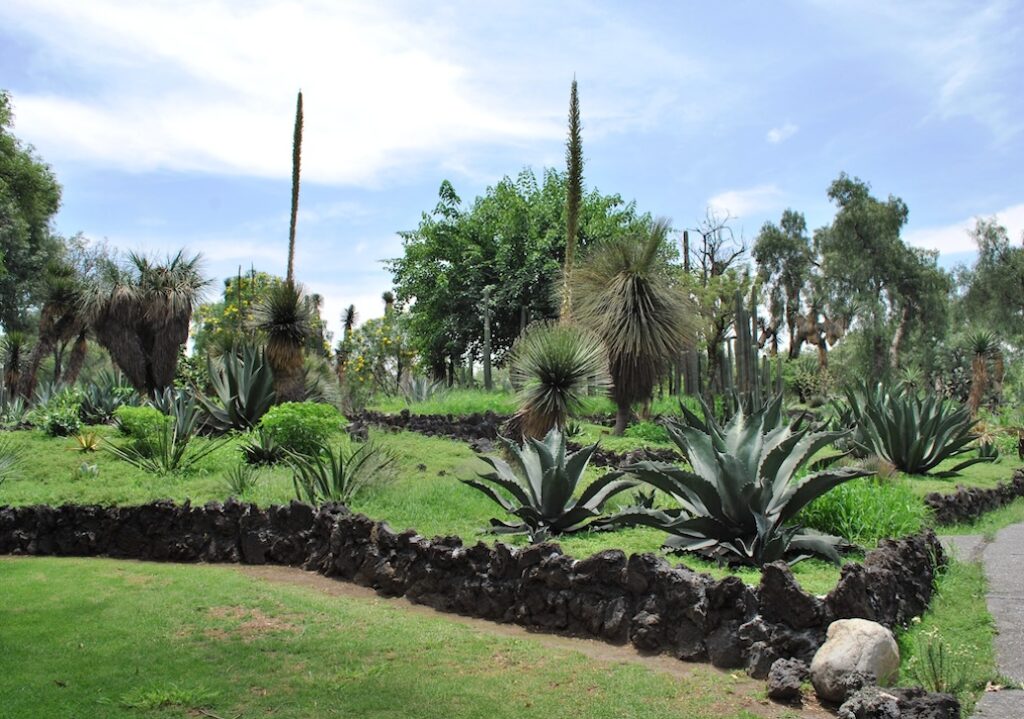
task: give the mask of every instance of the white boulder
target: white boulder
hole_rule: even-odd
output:
[[[844,619],[833,622],[828,628],[826,641],[815,654],[810,667],[811,681],[819,697],[832,702],[841,702],[867,678],[873,677],[881,686],[889,685],[896,680],[899,668],[899,652],[897,644],[891,632],[879,623],[863,619]]]

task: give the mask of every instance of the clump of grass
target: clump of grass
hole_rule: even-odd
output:
[[[922,530],[929,513],[916,493],[903,482],[867,477],[842,484],[817,499],[800,512],[796,520],[805,526],[829,534],[843,537],[849,541],[869,547],[875,545],[879,539],[904,536]]]
[[[650,421],[642,421],[628,427],[625,431],[625,436],[645,441],[645,442],[666,443],[670,441],[667,432],[663,426]]]
[[[140,688],[126,693],[121,696],[119,702],[125,708],[149,711],[166,707],[179,706],[193,708],[208,707],[216,696],[215,692],[202,688],[187,689],[174,684],[163,687]]]

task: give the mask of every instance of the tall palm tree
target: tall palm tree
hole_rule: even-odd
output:
[[[662,252],[666,246],[669,226],[666,220],[657,220],[642,235],[627,235],[609,240],[595,248],[581,265],[574,269],[572,278],[575,321],[597,333],[607,349],[613,385],[611,394],[617,408],[614,435],[620,435],[624,432],[633,404],[650,398],[657,380],[693,333],[693,318],[689,296],[683,287],[676,281]]]
[[[303,351],[311,330],[311,305],[304,299],[302,286],[286,281],[272,286],[253,308],[252,321],[253,328],[263,333],[267,340],[266,356],[272,370],[277,401],[282,402],[301,401],[304,394]]]
[[[83,293],[82,310],[100,345],[107,349],[111,358],[140,393],[154,395],[173,383],[180,349],[187,341],[192,313],[208,283],[201,275],[199,254],[189,258],[180,252],[160,263],[137,253],[130,253],[124,267],[108,261],[101,267],[96,282],[89,285]]]
[[[19,393],[28,400],[34,395],[39,369],[44,358],[53,352],[55,348],[71,340],[84,331],[85,319],[81,312],[82,281],[73,267],[63,262],[56,261],[48,264],[44,279],[44,299],[40,314],[38,337],[19,380]]]

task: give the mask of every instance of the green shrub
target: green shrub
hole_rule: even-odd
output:
[[[270,409],[262,418],[259,425],[268,437],[289,452],[308,455],[315,454],[331,435],[343,428],[346,420],[336,408],[330,405],[319,403],[300,403],[290,402],[278,405]]]
[[[40,428],[48,435],[54,437],[64,437],[77,434],[80,430],[82,425],[79,416],[79,410],[77,405],[71,406],[59,406],[46,410],[39,421]]]
[[[635,438],[648,442],[665,443],[669,443],[669,437],[667,432],[664,427],[650,421],[641,421],[629,427],[625,431],[625,436]]]
[[[904,536],[919,531],[923,526],[927,517],[927,510],[920,498],[903,482],[866,477],[837,486],[829,492],[817,498],[798,515],[797,522],[803,525],[831,535],[836,535],[865,546],[873,546],[879,539]]]
[[[171,422],[171,418],[152,406],[121,406],[116,409],[114,414],[117,425],[123,435],[142,443],[149,442],[161,433],[164,427]]]

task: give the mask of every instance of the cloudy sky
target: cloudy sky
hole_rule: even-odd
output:
[[[899,195],[911,208],[907,239],[940,250],[945,265],[970,257],[966,229],[975,216],[997,215],[1018,238],[1024,227],[1024,7],[1007,2],[642,2],[368,2],[5,0],[0,5],[0,84],[14,96],[15,131],[52,164],[65,190],[57,229],[68,234],[80,231],[124,249],[165,252],[184,246],[204,254],[209,275],[222,279],[241,266],[283,273],[287,242],[291,140],[295,92],[303,89],[306,119],[296,275],[313,291],[323,294],[333,327],[343,306],[354,302],[364,319],[381,313],[380,295],[391,283],[379,260],[401,254],[398,230],[413,229],[447,177],[466,201],[508,173],[562,164],[569,85],[574,74],[579,81],[587,185],[637,200],[640,209],[671,218],[676,228],[694,227],[709,207],[731,214],[747,238],[789,206],[805,213],[812,228],[827,223],[832,213],[824,191],[841,170],[866,179],[878,196]]]

